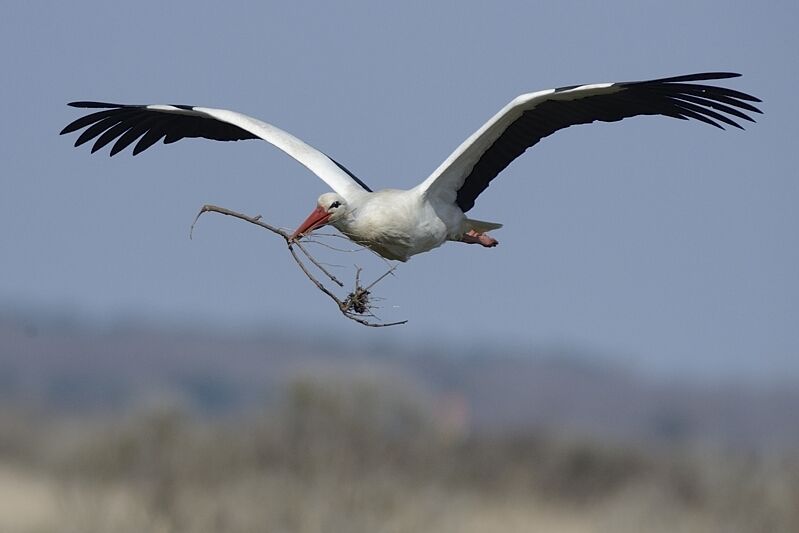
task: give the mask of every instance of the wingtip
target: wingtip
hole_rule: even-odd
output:
[[[94,104],[98,104],[95,102],[85,101],[73,101],[66,104],[70,107],[80,108],[84,108],[99,107]]]
[[[734,78],[742,76],[740,73],[730,72],[698,72],[696,73],[657,79],[651,81],[663,83],[677,83],[692,82],[712,80],[717,80]]]
[[[741,73],[731,72],[719,72],[717,73],[711,73],[718,75],[718,79],[723,79],[741,77],[742,75]]]
[[[105,102],[87,101],[74,101],[66,104],[71,107],[82,108],[87,108],[108,109],[115,108],[130,107],[125,105]]]
[[[709,79],[726,79],[740,77],[743,75],[735,72],[706,72],[704,73],[699,73],[695,76],[705,76]]]

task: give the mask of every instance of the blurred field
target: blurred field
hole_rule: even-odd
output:
[[[62,532],[86,533],[193,532],[532,532],[799,532],[799,455],[792,451],[735,452],[706,445],[610,445],[584,439],[564,439],[541,433],[465,431],[433,408],[422,395],[364,380],[321,380],[300,378],[284,388],[279,400],[247,413],[203,417],[174,408],[157,407],[121,414],[50,416],[46,412],[7,409],[0,414],[0,531],[5,533]]]

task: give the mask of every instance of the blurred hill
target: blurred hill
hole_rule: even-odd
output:
[[[793,387],[749,383],[704,385],[691,379],[659,381],[610,364],[599,355],[558,350],[526,350],[509,346],[473,347],[466,353],[451,353],[437,346],[418,350],[387,345],[359,346],[277,329],[247,334],[126,321],[104,326],[76,321],[67,314],[0,313],[0,531],[163,532],[271,531],[326,532],[510,531],[637,532],[695,531],[713,533],[797,530],[799,481],[797,410],[799,394]]]
[[[7,405],[18,405],[52,411],[125,411],[152,401],[176,403],[189,410],[209,414],[226,414],[256,409],[280,396],[287,385],[301,377],[378,382],[426,400],[428,406],[458,431],[479,432],[535,431],[614,440],[668,443],[709,442],[740,448],[790,448],[799,445],[799,386],[737,383],[705,385],[687,379],[664,382],[642,376],[589,354],[495,346],[462,354],[447,353],[439,347],[415,350],[384,346],[348,345],[289,331],[266,331],[256,334],[236,335],[189,328],[123,323],[102,328],[73,321],[68,316],[5,312],[0,315],[0,398]]]

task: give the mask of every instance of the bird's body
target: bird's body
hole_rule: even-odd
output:
[[[745,112],[761,113],[750,102],[759,102],[757,98],[735,90],[692,82],[735,77],[739,74],[715,72],[636,82],[607,83],[565,87],[521,95],[510,102],[456,149],[426,180],[408,190],[386,189],[374,192],[341,164],[290,134],[272,125],[233,111],[180,105],[124,105],[93,102],[73,102],[74,107],[102,109],[71,122],[61,134],[86,128],[76,142],[77,146],[97,137],[92,152],[115,140],[111,156],[135,142],[134,156],[162,139],[167,144],[188,137],[202,137],[215,140],[263,139],[279,148],[311,170],[335,191],[321,195],[315,209],[293,236],[297,238],[327,224],[333,225],[352,240],[372,249],[387,259],[405,261],[414,255],[434,249],[448,240],[493,247],[498,243],[485,233],[502,225],[467,218],[465,213],[473,207],[476,199],[502,170],[527,149],[554,132],[570,126],[598,121],[612,122],[638,115],[661,115],[684,120],[695,119],[723,129],[719,122],[740,128],[735,119],[753,120]]]
[[[353,241],[369,247],[387,259],[406,261],[412,256],[432,249],[441,245],[447,240],[459,237],[465,215],[457,209],[438,209],[422,195],[413,190],[384,189],[376,192],[368,192],[348,202],[350,210],[342,220],[332,224]]]

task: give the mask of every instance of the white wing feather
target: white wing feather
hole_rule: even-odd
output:
[[[235,111],[203,107],[195,107],[188,109],[179,108],[171,105],[147,105],[146,109],[162,112],[206,117],[234,125],[270,143],[290,156],[307,168],[326,183],[337,193],[348,200],[364,193],[365,189],[331,159],[326,155],[293,135],[273,125]]]

